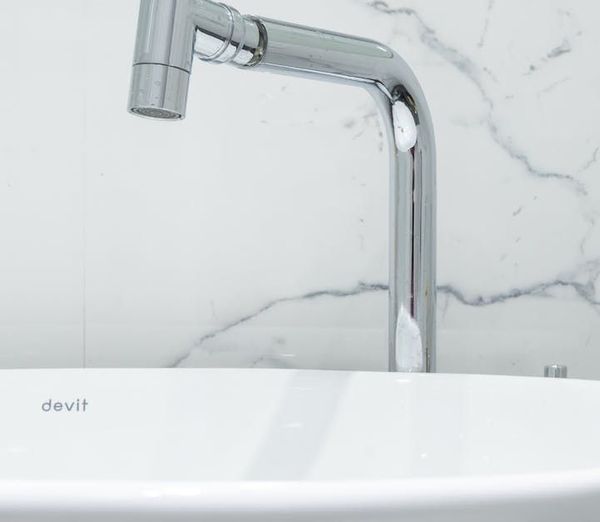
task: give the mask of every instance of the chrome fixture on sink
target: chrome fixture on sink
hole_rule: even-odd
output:
[[[420,85],[406,62],[387,46],[370,40],[258,17],[243,16],[231,7],[206,0],[141,0],[129,103],[129,111],[137,115],[158,119],[179,120],[185,116],[188,88],[194,54],[205,62],[230,63],[247,70],[263,70],[363,86],[372,94],[381,112],[390,142],[390,230],[389,333],[389,371],[435,371],[435,146],[431,117]]]

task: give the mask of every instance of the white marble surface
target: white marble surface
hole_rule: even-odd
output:
[[[361,90],[195,63],[187,121],[175,125],[130,118],[125,109],[138,2],[110,0],[41,0],[0,5],[0,101],[3,115],[0,136],[0,366],[268,366],[378,369],[385,361],[387,213],[387,158],[374,106]],[[600,200],[600,67],[597,63],[600,36],[595,27],[600,7],[586,0],[454,0],[333,0],[323,1],[236,0],[239,10],[371,37],[394,46],[414,68],[430,101],[438,140],[439,367],[441,371],[540,374],[545,363],[567,363],[572,376],[600,378],[600,298],[595,287],[600,271],[600,236],[597,225]]]

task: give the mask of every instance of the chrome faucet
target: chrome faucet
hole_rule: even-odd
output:
[[[390,187],[389,371],[435,371],[435,146],[431,117],[421,87],[406,62],[387,46],[370,40],[263,18],[242,15],[231,7],[207,0],[141,0],[129,102],[129,111],[137,115],[158,119],[179,120],[185,116],[190,75],[194,55],[205,62],[230,63],[246,70],[264,70],[362,86],[372,94],[380,109],[389,139],[391,172]]]

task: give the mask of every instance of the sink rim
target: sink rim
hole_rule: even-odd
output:
[[[93,509],[130,511],[159,510],[172,512],[188,510],[196,512],[232,512],[288,509],[306,509],[307,505],[324,510],[387,508],[395,510],[426,510],[432,507],[514,502],[588,496],[600,501],[600,466],[591,468],[533,473],[528,472],[467,476],[419,477],[371,480],[205,480],[183,481],[153,480],[68,480],[0,479],[0,513],[13,510],[65,509],[83,512]],[[329,374],[338,373],[380,375],[385,379],[404,378],[411,380],[459,380],[537,383],[546,386],[585,386],[600,394],[600,382],[576,379],[547,379],[536,377],[466,374],[417,374],[353,371],[228,368],[142,369],[71,368],[67,369],[14,369],[0,370],[0,379],[9,373],[16,377],[27,374],[138,374],[170,374],[181,372],[196,374],[217,373],[249,373],[273,372],[283,374]]]
[[[0,480],[0,512],[13,509],[23,510],[57,508],[82,512],[99,509],[115,511],[146,510],[212,512],[268,511],[305,509],[307,505],[324,510],[366,509],[380,507],[395,510],[426,510],[435,505],[436,509],[460,505],[501,504],[523,501],[545,503],[549,498],[592,497],[600,505],[600,467],[587,470],[564,471],[541,474],[526,474],[430,478],[418,478],[372,481],[212,481],[178,482],[140,480],[113,481],[89,480],[74,481],[30,480],[20,481]]]

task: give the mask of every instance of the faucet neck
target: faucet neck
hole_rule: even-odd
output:
[[[390,48],[375,41],[267,19],[255,19],[266,34],[262,57],[252,68],[280,73],[362,86],[368,90],[376,101],[389,139],[390,177],[389,293],[388,366],[390,370],[405,371],[434,371],[436,334],[435,313],[436,302],[435,163],[435,143],[431,116],[421,87],[412,71],[402,58]]]

